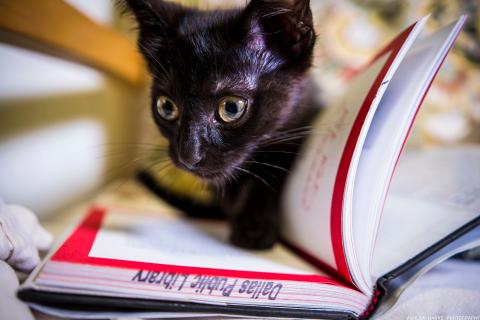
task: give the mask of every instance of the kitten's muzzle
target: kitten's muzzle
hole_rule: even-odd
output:
[[[224,175],[225,171],[220,165],[212,167],[212,163],[208,163],[204,157],[196,158],[184,158],[181,156],[179,154],[174,162],[180,168],[188,171],[198,177],[207,180],[217,179]]]
[[[185,169],[192,171],[196,170],[199,166],[203,159],[203,156],[199,155],[192,154],[186,157],[181,155],[178,156],[178,161],[181,166],[185,167]]]

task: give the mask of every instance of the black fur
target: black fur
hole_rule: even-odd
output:
[[[145,57],[154,80],[151,89],[153,116],[160,131],[169,141],[169,154],[173,163],[180,168],[187,170],[208,182],[217,190],[217,202],[212,206],[223,212],[231,219],[232,229],[231,239],[235,244],[250,248],[268,248],[277,240],[280,221],[279,200],[284,182],[303,138],[310,132],[308,125],[319,109],[311,100],[313,88],[308,71],[312,64],[315,34],[309,0],[253,0],[244,8],[225,10],[203,11],[160,0],[125,0],[128,7],[134,14],[139,26],[139,48]],[[238,121],[227,124],[218,119],[218,104],[224,96],[238,96],[248,101],[247,113]],[[177,121],[166,121],[156,111],[157,98],[166,95],[178,106],[180,115]],[[179,207],[184,201],[176,201],[144,174],[142,179],[158,194]],[[196,210],[191,205],[186,210]]]

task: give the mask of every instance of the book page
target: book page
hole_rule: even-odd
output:
[[[372,119],[360,156],[354,183],[351,189],[352,203],[352,223],[353,237],[348,238],[351,242],[348,248],[354,247],[355,253],[350,255],[349,261],[358,261],[356,268],[360,269],[365,287],[372,288],[374,284],[371,280],[371,261],[379,223],[389,184],[398,158],[421,103],[434,77],[452,46],[463,25],[464,17],[457,22],[449,25],[426,37],[419,37],[413,44],[392,78]],[[345,234],[350,234],[350,230],[346,230]]]
[[[304,252],[335,270],[340,276],[356,285],[364,292],[368,292],[371,288],[366,286],[359,286],[361,276],[352,277],[352,265],[356,266],[355,255],[347,255],[352,249],[353,230],[351,205],[353,185],[356,169],[366,135],[377,107],[395,72],[424,25],[427,18],[423,18],[400,34],[387,45],[367,67],[357,74],[349,84],[345,95],[329,108],[313,123],[314,131],[311,137],[305,143],[296,165],[287,185],[284,201],[284,232],[287,240]]]
[[[27,292],[27,300],[38,292],[43,296],[50,293],[68,295],[74,304],[77,295],[89,296],[95,301],[102,301],[102,297],[126,299],[133,303],[138,299],[156,300],[200,303],[217,308],[215,312],[228,313],[233,310],[223,306],[244,306],[246,311],[251,306],[268,309],[264,314],[270,314],[270,308],[277,308],[278,313],[289,309],[290,315],[308,312],[330,312],[334,310],[359,315],[367,306],[370,298],[357,290],[329,277],[299,258],[280,244],[271,250],[258,252],[239,249],[227,243],[228,225],[214,221],[190,220],[163,204],[136,183],[127,182],[109,189],[97,199],[80,224],[62,240],[22,286],[19,292]],[[140,302],[139,310],[146,307]]]
[[[385,274],[472,220],[480,216],[480,148],[476,146],[463,146],[463,147],[435,149],[426,151],[413,151],[402,157],[392,182],[391,191],[388,196],[380,227],[373,260],[373,277],[377,278]]]
[[[257,253],[237,248],[227,242],[228,225],[221,222],[182,219],[174,215],[158,216],[161,214],[145,216],[138,212],[121,209],[114,209],[107,213],[98,232],[89,254],[90,257],[103,258],[171,265],[234,270],[266,272],[304,274],[319,274],[318,270],[300,260],[279,245],[270,251]]]
[[[361,106],[372,84],[385,64],[388,57],[385,56],[379,59],[353,80],[349,85],[349,92],[334,105],[328,108],[313,124],[314,130],[311,137],[306,143],[292,175],[288,183],[284,199],[284,233],[287,240],[300,247],[330,266],[337,270],[334,250],[332,243],[331,224],[332,200],[336,178],[344,148],[354,122]]]
[[[177,215],[160,211],[145,212],[138,209],[115,207],[93,207],[85,218],[22,289],[99,297],[110,297],[203,303],[218,306],[230,305],[255,306],[312,310],[344,310],[359,315],[367,305],[370,298],[356,289],[327,276],[296,257],[280,245],[270,251],[258,253],[235,248],[224,240],[227,233],[226,225],[218,222],[193,221]]]

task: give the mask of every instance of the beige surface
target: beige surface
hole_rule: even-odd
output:
[[[82,14],[65,2],[60,0],[18,0],[14,1],[2,1],[0,5],[0,28],[13,34],[12,38],[7,34],[2,36],[2,41],[6,40],[15,44],[41,51],[46,51],[55,55],[78,61],[108,72],[131,84],[141,84],[145,78],[145,67],[143,61],[134,44],[123,35],[107,27],[97,24]]]

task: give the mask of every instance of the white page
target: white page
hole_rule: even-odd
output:
[[[352,192],[353,238],[345,238],[348,246],[349,267],[351,265],[354,272],[362,275],[363,287],[373,288],[375,279],[371,279],[371,261],[373,254],[373,249],[379,222],[390,180],[399,154],[417,110],[418,106],[435,74],[463,25],[464,17],[457,22],[450,25],[425,38],[418,38],[414,43],[391,80],[374,116],[361,152]],[[346,230],[344,234],[351,234],[351,230]]]
[[[391,191],[388,197],[380,226],[378,238],[374,254],[372,276],[376,278],[380,277],[475,218],[480,216],[480,146],[464,146],[463,147],[435,149],[427,151],[419,151],[404,155],[401,160],[392,182]]]
[[[172,265],[212,268],[235,270],[285,273],[302,274],[319,274],[317,270],[306,264],[278,245],[273,251],[256,254],[233,246],[227,242],[228,227],[222,222],[200,222],[195,223],[169,215],[164,217],[154,216],[144,216],[135,212],[114,212],[108,212],[97,235],[88,256],[94,257]]]

